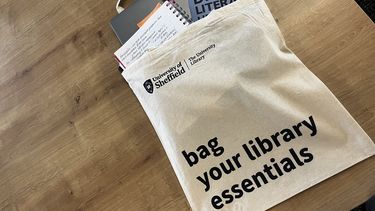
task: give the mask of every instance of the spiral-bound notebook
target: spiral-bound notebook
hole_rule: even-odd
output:
[[[188,22],[182,14],[169,2],[164,2],[151,17],[150,16],[142,26],[129,40],[125,42],[123,46],[114,53],[116,58],[123,68],[128,67],[132,63],[139,58],[149,49],[157,47],[164,42],[168,40],[182,30],[188,25]]]
[[[237,0],[169,0],[179,12],[185,16],[188,20],[194,22],[201,19],[205,17],[212,11],[216,9],[218,9],[232,3],[233,2]]]
[[[192,0],[168,0],[169,2],[173,4],[173,5],[180,13],[181,14],[190,22],[192,22],[192,18],[189,6],[189,2]]]

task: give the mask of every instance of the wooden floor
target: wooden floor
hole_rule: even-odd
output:
[[[115,0],[80,1],[32,0],[1,0],[0,8],[0,210],[186,210],[190,209],[156,134],[136,98],[119,73],[113,55],[119,44],[108,23],[115,14]],[[268,4],[285,36],[288,45],[301,59],[333,92],[370,136],[375,140],[375,26],[352,0],[267,0]],[[271,210],[293,210],[305,208],[312,210],[348,210],[364,201],[375,192],[375,159],[372,157],[277,206]]]

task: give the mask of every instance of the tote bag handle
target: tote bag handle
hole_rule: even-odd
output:
[[[122,1],[123,0],[117,0],[116,7],[117,12],[120,13],[125,10],[124,9],[121,5],[120,7],[120,5]]]

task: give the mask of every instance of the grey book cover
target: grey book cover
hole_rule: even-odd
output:
[[[135,0],[132,4],[127,7],[124,11],[117,15],[111,20],[110,24],[114,32],[119,40],[122,45],[139,29],[137,25],[142,20],[156,7],[157,3],[162,3],[162,1],[154,0]]]

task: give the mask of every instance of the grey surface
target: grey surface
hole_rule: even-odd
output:
[[[144,17],[148,15],[155,7],[157,3],[162,3],[162,1],[154,0],[136,0],[128,7],[124,11],[117,15],[111,20],[110,24],[117,37],[120,41],[121,44],[123,44],[138,30],[137,23],[144,19]]]

